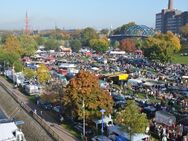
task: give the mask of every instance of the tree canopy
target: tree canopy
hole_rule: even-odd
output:
[[[26,69],[25,67],[23,72],[26,78],[29,80],[33,78],[34,78],[35,74],[36,75],[35,71],[31,69],[26,67]]]
[[[7,52],[21,54],[22,52],[21,48],[20,43],[17,37],[13,35],[9,35],[5,40],[4,47],[3,45],[4,48]]]
[[[23,35],[19,37],[20,45],[22,52],[22,56],[30,56],[34,55],[35,52],[37,48],[37,43],[32,36],[24,35]]]
[[[186,25],[180,28],[180,31],[184,37],[188,37],[188,22]]]
[[[75,40],[71,40],[70,42],[70,46],[71,48],[74,52],[78,52],[81,48],[82,44],[81,44],[80,40],[76,39]]]
[[[60,44],[56,39],[50,38],[45,42],[45,50],[58,50],[58,49],[60,45]]]
[[[67,113],[73,117],[82,119],[83,117],[83,107],[84,105],[86,119],[90,120],[90,121],[95,118],[101,116],[100,111],[101,109],[105,109],[108,114],[112,112],[113,101],[112,98],[107,91],[101,89],[99,84],[99,80],[98,79],[94,74],[87,71],[81,70],[75,77],[71,79],[65,90],[64,96],[63,99],[63,103],[65,107]]]
[[[143,43],[144,55],[147,57],[153,60],[158,60],[163,62],[167,62],[171,60],[172,59],[172,55],[177,52],[181,49],[181,46],[179,38],[171,32],[166,33],[168,34],[156,34],[155,36],[147,38],[144,44]]]
[[[104,38],[100,39],[94,39],[90,40],[89,44],[91,48],[98,52],[103,53],[107,51],[109,47],[109,43],[107,39],[102,39]]]
[[[85,46],[89,46],[89,41],[93,39],[98,39],[99,36],[98,35],[95,29],[88,27],[84,29],[81,33],[81,40],[83,45]]]
[[[147,114],[141,113],[140,112],[139,108],[134,101],[130,100],[128,102],[127,100],[127,105],[125,109],[117,113],[116,118],[116,122],[124,127],[126,130],[130,135],[130,138],[133,134],[138,133],[144,133],[146,128],[148,125],[148,121],[146,115]]]
[[[134,23],[136,22],[130,22],[127,24],[125,24],[120,27],[119,27],[114,30],[113,30],[111,34],[120,34],[124,33],[124,31],[128,29],[130,27],[137,24]]]
[[[137,49],[136,48],[135,40],[131,39],[124,39],[120,41],[120,46],[119,47],[120,49],[129,53],[133,52]]]
[[[38,79],[38,82],[42,84],[43,84],[50,80],[50,74],[48,69],[44,64],[40,64],[38,68],[37,67],[36,75]]]

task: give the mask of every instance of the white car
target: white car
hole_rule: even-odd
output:
[[[105,136],[99,135],[101,136],[96,136],[92,138],[92,141],[112,141],[112,140]]]

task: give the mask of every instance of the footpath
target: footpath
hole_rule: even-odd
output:
[[[27,96],[26,96],[18,90],[13,88],[12,84],[11,84],[2,77],[0,75],[0,85],[15,99],[17,103],[19,103],[22,108],[32,116],[32,118],[36,120],[53,138],[58,141],[79,141],[78,139],[69,133],[69,132],[56,122],[54,118],[52,117],[51,116],[48,111],[43,111],[35,104],[30,101]],[[33,112],[36,111],[38,112]]]

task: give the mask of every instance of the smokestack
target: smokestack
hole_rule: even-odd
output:
[[[173,0],[169,0],[168,7],[169,10],[173,10]]]

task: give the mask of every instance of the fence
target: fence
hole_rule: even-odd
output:
[[[51,127],[51,126],[46,123],[39,115],[35,114],[31,108],[22,101],[14,94],[16,92],[14,92],[7,87],[2,81],[0,81],[0,85],[10,94],[13,98],[26,112],[31,115],[33,119],[34,119],[45,129],[47,133],[51,135],[56,141],[66,141],[58,135]]]

